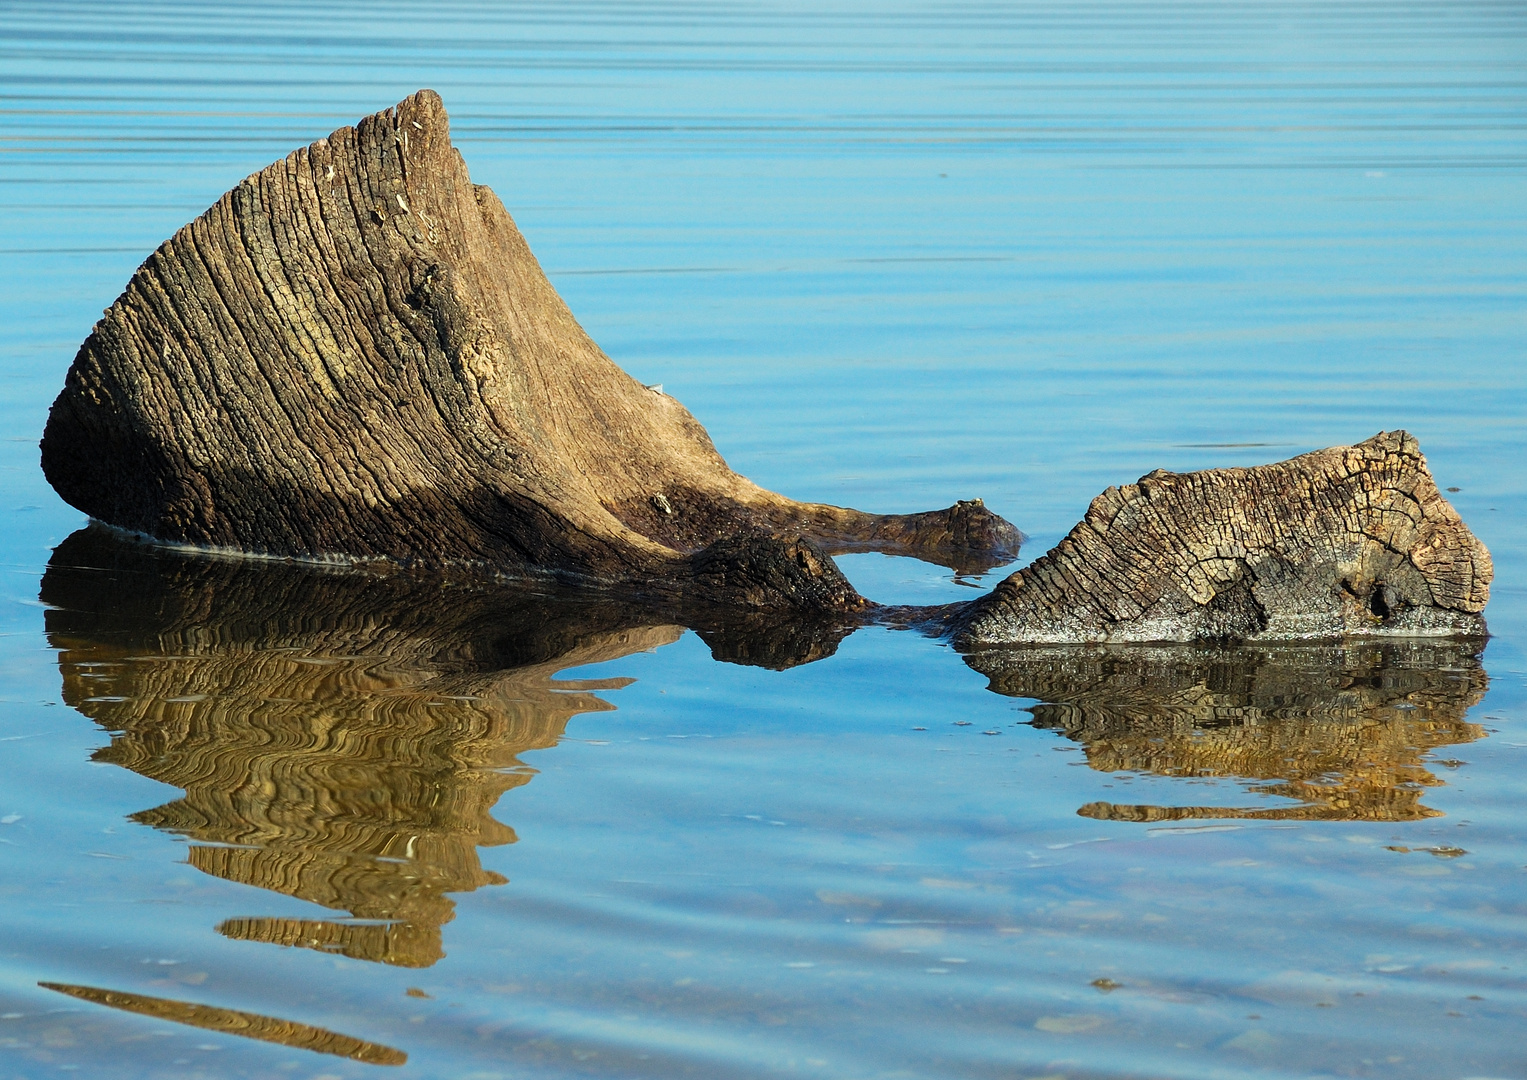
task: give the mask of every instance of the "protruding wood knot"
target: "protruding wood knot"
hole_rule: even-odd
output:
[[[1376,623],[1383,624],[1414,606],[1399,589],[1384,581],[1368,583],[1346,579],[1341,582],[1341,589],[1350,604]]]
[[[1155,499],[1164,495],[1172,489],[1177,475],[1165,469],[1156,469],[1137,480],[1137,486],[1147,499]]]
[[[829,556],[809,540],[754,533],[721,539],[695,554],[690,561],[695,598],[756,608],[793,609],[820,611],[857,611],[867,605]]]
[[[429,306],[437,285],[447,276],[447,272],[437,264],[431,263],[417,274],[417,279],[405,299],[411,308],[419,310]]]
[[[958,500],[948,511],[948,529],[952,544],[958,548],[992,553],[1000,557],[1016,557],[1024,539],[1023,534],[1008,522],[988,509],[980,497],[968,500]]]

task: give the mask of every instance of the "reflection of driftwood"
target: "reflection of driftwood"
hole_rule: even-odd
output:
[[[1033,710],[1035,726],[1055,730],[1084,746],[1089,765],[1103,772],[1135,772],[1174,777],[1229,777],[1256,781],[1251,790],[1299,800],[1300,805],[1257,808],[1135,806],[1093,802],[1079,811],[1085,816],[1136,821],[1231,817],[1364,820],[1409,820],[1438,814],[1419,802],[1426,787],[1441,783],[1424,765],[1428,750],[1482,738],[1482,728],[1465,720],[1466,710],[1482,698],[1488,681],[1476,655],[1479,644],[1411,641],[1325,647],[1039,647],[989,650],[968,656],[970,665],[989,677],[995,693],[1040,700]]]
[[[501,794],[531,778],[518,755],[555,745],[573,715],[613,708],[594,693],[630,680],[555,680],[557,671],[663,646],[693,624],[720,659],[780,668],[830,655],[851,625],[757,611],[733,615],[719,609],[661,611],[584,594],[558,598],[470,578],[205,557],[128,542],[94,526],[71,536],[55,552],[42,586],[49,640],[59,651],[64,700],[113,733],[97,757],[185,790],[182,798],[134,815],[136,820],[190,837],[189,863],[205,873],[304,899],[353,918],[234,917],[218,927],[227,937],[315,949],[402,966],[433,965],[443,954],[441,927],[454,916],[450,894],[504,881],[480,865],[477,847],[514,842],[514,832],[490,815]]]
[[[921,554],[959,566],[1004,562],[1020,540],[1015,530],[975,501],[920,515],[882,516],[786,499],[730,471],[696,420],[675,399],[633,381],[590,340],[555,292],[496,195],[471,183],[438,95],[423,90],[393,108],[341,129],[248,178],[151,255],[82,346],[50,416],[43,442],[43,469],[64,499],[100,520],[163,540],[290,556],[342,555],[638,583],[651,591],[710,597],[741,606],[852,610],[863,604],[822,551],[865,548]]]
[[[441,928],[455,910],[449,895],[503,881],[479,862],[477,847],[512,842],[515,834],[490,815],[499,796],[531,776],[517,755],[556,744],[571,716],[611,707],[592,692],[625,682],[557,680],[556,671],[663,645],[695,622],[718,657],[780,668],[830,654],[849,626],[753,614],[725,621],[711,608],[669,611],[670,621],[650,626],[651,609],[580,596],[558,598],[426,573],[376,573],[259,561],[213,559],[125,542],[109,531],[91,527],[60,545],[43,580],[48,638],[59,655],[65,701],[113,733],[98,757],[184,789],[183,797],[134,817],[190,838],[189,863],[210,874],[304,899],[352,918],[230,917],[218,929],[231,938],[321,950],[394,965],[425,967],[443,956]],[[1339,647],[1175,648],[1129,646],[991,648],[968,658],[998,693],[1041,699],[1035,721],[1081,742],[1099,770],[1252,779],[1254,791],[1298,799],[1295,807],[1237,808],[1089,805],[1085,815],[1131,820],[1232,816],[1404,820],[1434,814],[1419,802],[1423,787],[1437,782],[1424,766],[1425,751],[1481,736],[1463,717],[1486,687],[1472,644],[1410,642]]]
[[[396,1049],[297,1022],[247,1012],[132,993],[70,984],[40,982],[39,986],[79,999],[142,1015],[214,1031],[352,1059],[374,1065],[403,1065],[408,1055]]]
[[[186,790],[183,798],[135,816],[138,820],[191,837],[190,863],[207,873],[293,895],[355,916],[365,923],[251,918],[230,919],[221,929],[229,936],[333,950],[357,957],[411,966],[430,965],[441,956],[440,926],[453,916],[447,894],[503,881],[478,863],[477,846],[513,842],[514,833],[489,815],[500,795],[530,778],[516,755],[555,744],[572,715],[612,707],[589,691],[622,686],[629,680],[554,681],[558,669],[607,660],[674,641],[680,627],[635,625],[625,609],[539,599],[497,589],[457,588],[436,578],[327,572],[309,567],[197,558],[126,544],[92,529],[61,545],[43,582],[49,639],[60,651],[64,700],[114,733],[98,757]]]
[[[1086,516],[1056,548],[959,613],[954,621],[956,644],[1336,638],[1351,635],[1480,635],[1492,571],[1489,555],[1438,491],[1412,436],[1390,431],[1353,447],[1331,448],[1273,465],[1182,474],[1155,472],[1124,488],[1111,488],[1093,501]]]

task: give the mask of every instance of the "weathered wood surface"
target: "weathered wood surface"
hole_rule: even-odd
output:
[[[101,521],[163,541],[279,556],[379,558],[424,565],[471,564],[504,573],[553,573],[585,580],[622,582],[745,606],[855,610],[864,604],[823,552],[861,548],[911,553],[981,570],[1016,553],[1019,533],[975,500],[923,515],[884,516],[789,500],[730,471],[698,422],[673,398],[642,386],[614,364],[575,322],[495,194],[471,183],[437,94],[424,90],[247,178],[150,255],[80,349],[47,424],[42,446],[45,475],[68,502]]]
[[[1109,489],[1093,500],[1084,519],[1055,548],[950,618],[956,644],[1146,641],[1326,639],[1370,635],[1472,636],[1485,634],[1482,612],[1493,572],[1489,554],[1440,493],[1412,436],[1398,431],[1379,434],[1357,446],[1330,448],[1271,465],[1176,474],[1158,470],[1127,486]]]
[[[614,585],[693,611],[699,605],[932,625],[965,648],[985,643],[1315,638],[1373,634],[1479,635],[1491,574],[1489,555],[1439,493],[1413,438],[1401,431],[1260,468],[1152,475],[1097,497],[1085,518],[1056,549],[967,607],[893,614],[862,599],[829,557],[833,551],[882,550],[978,572],[1016,556],[1021,534],[975,499],[921,515],[880,515],[787,499],[730,471],[699,424],[678,402],[629,378],[579,328],[493,192],[471,183],[437,94],[426,90],[251,175],[145,261],[80,349],[51,412],[41,447],[45,475],[66,500],[98,520],[159,541],[281,557],[357,559]]]

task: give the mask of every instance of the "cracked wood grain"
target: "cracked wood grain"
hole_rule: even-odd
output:
[[[638,586],[649,591],[760,608],[864,609],[866,605],[826,555],[833,550],[886,550],[981,569],[1015,555],[1020,534],[976,500],[922,515],[879,515],[792,500],[756,486],[728,468],[699,423],[676,400],[633,381],[590,340],[557,295],[496,195],[471,182],[438,95],[425,91],[295,152],[238,184],[149,257],[82,346],[50,415],[42,446],[44,471],[64,499],[98,520],[161,542],[303,559],[362,559]]]
[[[1493,573],[1489,553],[1440,493],[1412,435],[1385,431],[1358,445],[1325,449],[1275,464],[1178,474],[1157,470],[1132,485],[1110,488],[1093,500],[1084,518],[1055,548],[949,618],[956,645],[1099,642],[1299,640],[1370,636],[1483,636],[1483,611]]]

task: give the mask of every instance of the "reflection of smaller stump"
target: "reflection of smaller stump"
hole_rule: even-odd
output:
[[[1250,791],[1297,800],[1299,805],[1255,808],[1089,804],[1078,811],[1084,816],[1134,822],[1191,818],[1266,818],[1399,821],[1436,816],[1439,812],[1421,805],[1423,791],[1442,782],[1424,766],[1428,750],[1482,738],[1483,729],[1465,720],[1466,711],[1483,697],[1488,681],[1476,655],[1483,643],[1398,641],[1340,646],[1198,647],[1143,646],[995,649],[970,655],[966,662],[990,678],[994,693],[1040,700],[1032,710],[1036,727],[1053,730],[1082,745],[1093,769],[1174,777],[1221,777],[1251,781]]]

